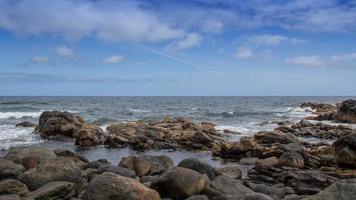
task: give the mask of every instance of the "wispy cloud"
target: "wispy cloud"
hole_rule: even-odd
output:
[[[285,59],[285,63],[288,64],[300,65],[305,66],[309,66],[313,67],[318,66],[322,66],[324,63],[320,56],[314,55],[310,56],[302,56],[290,58]]]
[[[180,40],[174,42],[168,45],[166,48],[167,51],[174,51],[191,48],[200,45],[203,40],[203,37],[200,35],[196,33],[190,33]]]
[[[335,55],[331,56],[331,60],[334,61],[343,61],[352,60],[356,60],[356,52],[352,52],[354,53],[345,54]]]
[[[248,48],[244,47],[240,47],[242,48],[239,48],[234,56],[235,58],[240,59],[249,58],[253,56],[254,55],[252,50]]]
[[[59,46],[61,47],[57,47],[56,50],[57,55],[63,57],[72,57],[74,56],[74,52],[73,49],[69,48],[65,46]]]
[[[33,56],[30,61],[37,64],[47,64],[49,61],[49,57],[45,56]]]
[[[109,57],[103,59],[102,62],[106,64],[118,64],[122,62],[123,60],[124,62],[124,56],[118,55],[113,55]]]
[[[273,35],[267,34],[264,34],[260,35],[254,35],[247,38],[247,42],[256,45],[276,46],[281,44],[282,43],[299,44],[307,42],[306,40],[296,38],[292,37],[292,38],[286,36],[280,35]]]

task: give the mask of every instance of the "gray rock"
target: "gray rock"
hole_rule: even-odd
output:
[[[135,171],[125,168],[117,166],[111,165],[102,165],[97,169],[97,173],[100,174],[104,172],[111,172],[117,174],[121,176],[132,178],[135,178],[136,176],[136,175]]]
[[[22,196],[30,192],[27,186],[19,181],[14,179],[7,179],[0,182],[0,194],[16,194],[20,196]]]
[[[345,179],[347,180],[342,180],[331,185],[324,190],[319,193],[309,197],[304,200],[352,200],[356,199],[356,179]]]
[[[195,158],[189,158],[182,160],[178,165],[178,167],[182,167],[194,170],[202,174],[206,174],[210,179],[214,179],[218,174],[218,172],[210,165],[206,163],[204,163]]]
[[[53,200],[62,199],[67,200],[71,198],[71,197],[75,195],[74,186],[74,184],[69,182],[50,182],[36,190],[31,192],[24,196],[23,200]]]
[[[0,158],[0,180],[8,178],[15,178],[17,177],[25,171],[25,169],[22,165],[14,163],[13,161],[2,158]]]

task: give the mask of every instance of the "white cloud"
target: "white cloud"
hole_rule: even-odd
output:
[[[302,56],[290,58],[285,59],[285,63],[287,64],[291,64],[307,66],[312,66],[310,67],[318,66],[322,66],[324,63],[320,56],[314,55],[310,56]]]
[[[292,37],[292,38],[286,36],[280,35],[275,35],[263,34],[261,35],[254,35],[247,38],[247,42],[251,43],[255,45],[256,45],[277,46],[284,42],[294,44],[299,44],[307,42],[306,40],[295,38]]]
[[[345,54],[337,55],[330,56],[332,57],[330,59],[333,61],[341,61],[352,60],[356,59],[356,52],[352,52],[354,53]]]
[[[74,51],[71,49],[65,46],[61,46],[61,47],[56,48],[56,52],[59,56],[64,57],[73,57],[74,55]]]
[[[120,55],[114,55],[103,59],[102,62],[106,64],[116,64],[121,63],[124,59],[124,57]]]
[[[238,49],[234,57],[239,59],[248,58],[253,56],[253,53],[251,49],[243,47],[242,47]]]
[[[45,64],[49,62],[49,57],[45,56],[35,56],[31,58],[31,61],[38,64]]]
[[[49,1],[41,0],[19,1],[4,0],[0,2],[0,28],[6,30],[13,32],[19,35],[35,35],[46,34],[65,37],[66,39],[73,40],[86,36],[94,37],[108,41],[151,42],[181,38],[185,33],[183,30],[173,27],[157,18],[154,14],[141,8],[136,1],[85,1],[63,0],[53,0]]]
[[[170,44],[166,47],[166,50],[170,51],[174,51],[179,50],[191,48],[197,46],[199,46],[203,40],[203,37],[196,33],[189,33],[182,39],[178,41],[174,42]]]

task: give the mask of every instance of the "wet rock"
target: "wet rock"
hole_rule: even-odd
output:
[[[256,133],[254,136],[256,142],[260,144],[271,144],[278,143],[283,144],[298,143],[299,141],[297,137],[290,133],[286,133],[274,131],[263,131]]]
[[[343,101],[340,106],[338,110],[335,115],[335,119],[337,122],[348,123],[356,123],[356,100],[350,99],[349,100]]]
[[[356,168],[356,134],[350,134],[343,137],[342,137],[333,143],[332,148],[333,153],[337,164],[341,167],[350,168]]]
[[[207,185],[203,192],[203,194],[204,194],[208,196],[210,200],[216,200],[223,199],[225,200],[243,199],[247,194],[254,193],[254,192],[245,186],[240,182],[230,178],[226,176],[218,176],[218,177]]]
[[[160,193],[162,197],[168,197],[174,199],[183,199],[195,195],[200,194],[204,189],[208,181],[207,177],[193,170],[185,168],[179,167],[175,167],[168,170],[152,182],[151,187],[156,190]]]
[[[26,168],[28,169],[36,167],[38,164],[45,160],[55,158],[57,157],[53,151],[40,147],[32,147],[30,148],[13,148],[9,150],[5,157],[6,159],[14,161],[14,162],[22,165]]]
[[[85,175],[81,170],[74,162],[69,159],[64,157],[59,157],[61,158],[48,159],[44,161],[39,164],[34,168],[30,170],[25,172],[24,174],[19,177],[19,180],[24,183],[28,186],[30,190],[35,190],[39,188],[47,183],[57,181],[65,181],[74,183],[77,191],[80,191],[87,181],[83,176]]]
[[[281,166],[285,166],[289,167],[300,168],[300,169],[304,168],[304,160],[303,156],[302,156],[298,153],[285,153],[279,158],[278,165]]]
[[[89,160],[83,156],[79,154],[68,150],[58,149],[54,151],[57,156],[60,157],[71,157],[69,158],[73,157],[78,159],[85,163],[89,163]]]
[[[22,122],[18,124],[16,124],[16,127],[36,127],[36,124],[33,123],[28,121],[23,121],[25,122]]]
[[[2,158],[0,158],[0,180],[8,178],[15,178],[17,177],[25,171],[25,169],[22,165],[14,163],[13,161]]]
[[[217,170],[219,174],[230,177],[230,178],[235,179],[241,179],[242,175],[242,171],[240,165],[235,164],[231,164],[227,166],[225,166]]]
[[[117,166],[111,165],[102,165],[97,168],[97,173],[100,174],[106,172],[111,172],[119,175],[124,177],[135,178],[136,176],[136,175],[135,171],[125,168]]]
[[[19,196],[15,194],[6,194],[4,195],[0,195],[0,200],[21,200],[20,196]]]
[[[205,195],[196,195],[194,196],[188,197],[188,198],[184,200],[209,200],[209,198]]]
[[[0,181],[0,194],[18,194],[16,195],[22,196],[30,192],[27,186],[19,181],[14,179],[5,179],[7,180]]]
[[[320,103],[305,102],[300,105],[301,108],[309,108],[307,107],[312,108],[310,109],[317,111],[314,113],[326,113],[335,112],[337,108],[335,105]]]
[[[35,200],[33,199],[40,200],[55,200],[59,199],[68,200],[73,196],[75,195],[74,186],[74,184],[70,182],[59,181],[57,182],[50,182],[46,184],[38,189],[27,194],[23,199],[26,200]]]
[[[178,167],[182,167],[194,170],[202,174],[206,174],[210,179],[214,179],[218,174],[218,172],[210,165],[206,163],[204,163],[195,158],[189,158],[182,160],[178,165]]]
[[[155,191],[145,186],[136,180],[129,178],[123,177],[113,173],[109,172],[105,172],[105,173],[98,175],[91,181],[90,181],[86,190],[83,195],[83,200],[115,200],[119,199],[132,200],[160,200],[159,194]]]
[[[125,157],[120,161],[119,166],[124,167],[128,169],[130,169],[136,172],[136,175],[140,177],[146,175],[155,175],[160,174],[165,170],[173,166],[174,163],[173,160],[166,156],[158,156],[146,155],[142,155],[140,156],[131,156]]]
[[[98,160],[89,162],[89,163],[84,166],[84,170],[85,169],[91,168],[96,169],[103,165],[110,165],[110,162],[108,160],[104,159],[100,159]]]
[[[356,199],[356,179],[345,179],[347,180],[342,180],[331,185],[324,190],[319,193],[304,199],[305,200],[327,200],[325,199],[332,200],[351,200]]]
[[[68,112],[52,111],[46,111],[41,114],[41,115],[39,119],[39,123],[35,129],[35,133],[36,132],[40,133],[41,136],[45,138],[49,138],[52,136],[60,135],[62,136],[73,137],[74,133],[81,128],[81,126],[85,123],[83,119],[79,116],[74,115]]]
[[[103,144],[106,139],[106,135],[103,130],[99,127],[94,125],[88,124],[83,124],[80,129],[74,132],[75,144],[81,147],[85,148],[98,145]]]

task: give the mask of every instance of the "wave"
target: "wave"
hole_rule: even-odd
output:
[[[27,145],[34,144],[42,142],[42,141],[39,136],[33,133],[33,128],[30,128],[16,127],[12,125],[0,125],[0,149],[7,149],[13,146]]]
[[[39,111],[37,112],[0,112],[0,119],[14,118],[18,119],[21,118],[30,117],[35,118],[40,116],[42,112],[43,111]]]
[[[49,105],[49,103],[45,102],[28,101],[27,101],[10,101],[6,102],[1,102],[0,105],[21,105],[25,104],[40,105]]]

